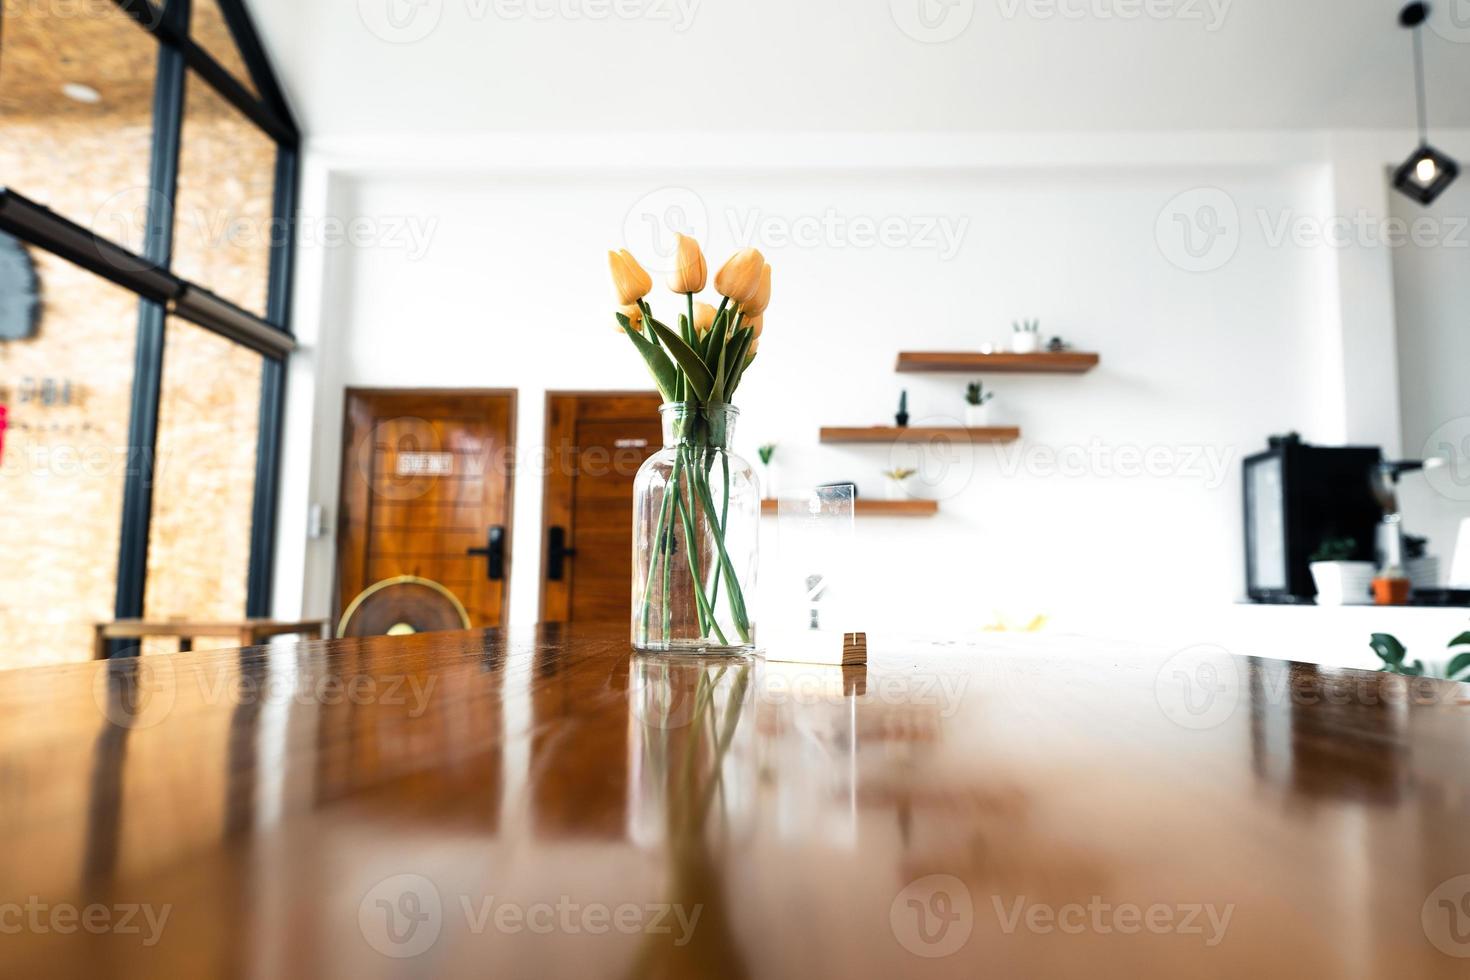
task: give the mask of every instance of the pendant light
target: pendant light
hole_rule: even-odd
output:
[[[1414,152],[1394,173],[1393,182],[1396,189],[1423,205],[1430,205],[1459,175],[1459,165],[1451,158],[1429,145],[1427,137],[1427,116],[1421,28],[1429,12],[1429,4],[1421,2],[1413,2],[1404,7],[1399,16],[1400,25],[1412,32],[1420,145]]]

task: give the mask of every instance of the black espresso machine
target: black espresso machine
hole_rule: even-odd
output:
[[[1303,443],[1296,433],[1270,438],[1268,451],[1247,458],[1243,464],[1247,592],[1252,601],[1268,603],[1312,603],[1317,592],[1308,566],[1314,552],[1327,540],[1348,539],[1356,544],[1353,560],[1375,561],[1377,529],[1384,512],[1374,493],[1374,477],[1383,456],[1378,447],[1319,447]]]

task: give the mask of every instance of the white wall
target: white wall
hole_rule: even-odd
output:
[[[1405,508],[1407,531],[1430,537],[1433,552],[1439,555],[1447,579],[1460,522],[1470,518],[1470,182],[1461,179],[1429,209],[1396,195],[1392,212],[1411,232],[1417,227],[1423,233],[1407,235],[1394,251],[1394,280],[1398,330],[1398,358],[1402,405],[1402,443],[1405,456],[1415,459],[1452,452],[1454,466],[1403,479],[1401,504]]]
[[[1011,319],[1040,316],[1045,330],[1102,353],[1102,368],[1082,378],[995,377],[997,416],[1024,427],[1022,444],[963,452],[929,474],[942,514],[931,521],[860,521],[873,630],[971,631],[1002,614],[1049,613],[1061,624],[1094,631],[1134,631],[1232,603],[1242,591],[1239,460],[1290,428],[1322,443],[1380,437],[1368,427],[1399,411],[1392,362],[1364,381],[1364,346],[1392,351],[1392,326],[1370,312],[1393,307],[1389,255],[1312,240],[1333,215],[1385,211],[1381,165],[1407,137],[1394,134],[1346,154],[1327,136],[1175,135],[1160,137],[776,137],[752,140],[512,137],[487,142],[319,141],[308,149],[307,225],[327,214],[368,219],[359,245],[304,248],[296,320],[306,348],[292,367],[277,612],[329,610],[333,542],[303,540],[307,502],[335,505],[343,386],[518,387],[522,456],[539,447],[544,391],[554,389],[645,386],[641,363],[613,328],[604,250],[626,245],[654,265],[646,222],[682,212],[717,262],[741,243],[756,212],[755,239],[777,270],[762,357],[742,389],[741,449],[777,441],[786,483],[854,478],[865,495],[880,495],[889,450],[817,445],[820,425],[885,423],[905,385],[915,420],[960,416],[964,376],[894,375],[897,350],[966,348],[1004,340]],[[536,619],[541,485],[529,467],[517,487],[511,622]],[[781,232],[827,216],[897,220],[888,243],[870,243],[847,224],[812,246],[785,241]],[[1200,236],[1205,205],[1224,220],[1216,246],[1193,258],[1183,248],[1176,213]],[[926,245],[939,224],[962,233],[952,252]],[[393,231],[411,219],[429,233],[424,251]],[[1155,476],[1119,475],[1147,461]]]

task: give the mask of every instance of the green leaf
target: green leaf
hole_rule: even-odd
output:
[[[1408,651],[1397,638],[1389,634],[1381,633],[1374,633],[1371,638],[1370,645],[1376,654],[1386,663],[1397,666],[1401,664]]]
[[[1470,652],[1466,652],[1454,657],[1450,662],[1446,670],[1446,677],[1453,680],[1457,679],[1457,675],[1466,671],[1470,671]]]
[[[710,364],[713,374],[714,382],[711,393],[711,399],[716,402],[723,402],[728,401],[728,393],[726,389],[727,374],[726,369],[726,355],[730,345],[730,338],[722,331],[717,332],[711,331],[717,335],[706,361]]]
[[[649,317],[649,323],[652,330],[685,374],[693,391],[701,401],[708,401],[714,385],[714,380],[709,370],[699,356],[697,352],[666,326]]]
[[[1425,670],[1422,661],[1417,660],[1408,666],[1401,666],[1400,671],[1403,675],[1413,677],[1423,677]]]
[[[666,401],[674,401],[677,384],[677,372],[665,353],[655,344],[633,329],[628,318],[620,313],[616,315],[620,324],[639,352],[643,357],[660,392]]]
[[[1465,632],[1450,641],[1447,646],[1450,648],[1461,646],[1470,646],[1470,632]]]
[[[736,333],[730,344],[730,354],[727,359],[725,391],[727,400],[731,398],[737,387],[744,370],[746,354],[753,339],[753,331],[749,328],[743,328]]]

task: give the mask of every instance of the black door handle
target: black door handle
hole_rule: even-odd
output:
[[[576,550],[567,546],[567,533],[565,528],[561,526],[552,526],[548,532],[546,571],[547,581],[563,581],[565,574],[565,559],[576,555]]]
[[[504,544],[505,530],[503,526],[493,526],[488,530],[487,546],[483,548],[468,548],[466,554],[473,556],[485,556],[487,560],[487,579],[494,581],[504,580]]]

